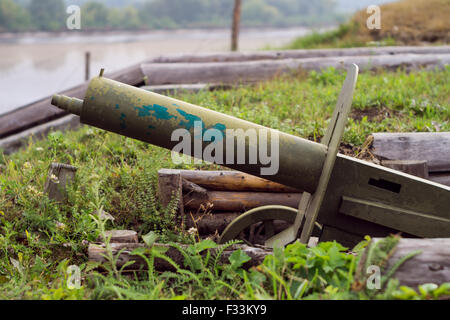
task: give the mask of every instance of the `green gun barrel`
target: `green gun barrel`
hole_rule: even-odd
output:
[[[223,165],[231,168],[312,193],[316,190],[327,153],[327,146],[284,133],[208,109],[117,82],[100,76],[91,80],[84,101],[59,95],[55,95],[52,100],[52,104],[71,113],[80,115],[80,122],[156,145],[163,148],[172,149],[178,144],[179,140],[172,141],[172,135],[176,129],[184,129],[189,131],[193,137],[191,144],[191,151],[199,147],[194,145],[198,140],[198,133],[194,132],[196,122],[201,123],[203,130],[214,129],[223,132],[224,141],[223,146]],[[267,150],[272,150],[272,142],[276,143],[275,147],[279,154],[277,174],[269,175],[261,175],[261,169],[269,166],[259,158],[252,162],[249,156],[251,150],[258,152],[259,144],[262,137],[258,136],[258,147],[249,136],[245,136],[245,161],[239,162],[237,158],[242,149],[238,149],[238,139],[242,132],[233,137],[234,142],[234,148],[230,150],[227,134],[233,130],[241,129],[245,132],[250,129],[254,129],[256,133],[263,129],[267,132]],[[207,142],[203,141],[201,153],[192,152],[192,156],[202,155],[209,144],[218,142]],[[230,155],[226,153],[233,153],[231,161],[224,161]],[[275,134],[279,143],[272,141]]]
[[[337,239],[354,243],[364,235],[381,236],[397,232],[420,237],[448,237],[450,233],[450,188],[442,185],[340,154],[335,155],[347,115],[343,110],[349,111],[358,69],[353,65],[347,76],[323,144],[313,142],[214,111],[117,82],[100,76],[90,82],[84,101],[59,95],[53,97],[52,104],[80,116],[81,122],[172,150],[183,152],[201,159],[213,149],[216,156],[221,153],[223,162],[219,164],[308,192],[313,195],[301,199],[306,199],[299,209],[294,226],[277,235],[276,240],[290,241],[295,238],[303,220],[305,220],[300,239],[306,244],[316,221],[322,225],[321,241]],[[278,161],[275,172],[268,175],[262,171],[270,165],[269,159]],[[189,136],[189,148],[178,149],[181,140]],[[251,132],[265,132],[266,135],[251,136]],[[175,135],[180,129],[187,135]],[[242,229],[241,225],[239,219],[235,223]],[[217,133],[206,139],[211,132]],[[274,220],[279,216],[273,215]]]

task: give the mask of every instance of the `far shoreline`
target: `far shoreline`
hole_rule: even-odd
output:
[[[15,32],[0,32],[0,40],[28,38],[30,37],[43,39],[48,38],[61,38],[71,36],[83,37],[107,35],[140,35],[164,33],[169,33],[204,32],[208,31],[215,32],[231,32],[231,29],[226,27],[196,27],[194,28],[184,28],[150,29],[128,30],[92,30],[82,31],[76,30],[54,31],[37,31]],[[252,26],[246,27],[241,27],[241,33],[256,31],[261,32],[261,31],[288,30],[320,30],[333,28],[337,25],[329,26],[316,26],[318,27],[304,26],[298,26],[281,27],[267,26],[256,27]]]

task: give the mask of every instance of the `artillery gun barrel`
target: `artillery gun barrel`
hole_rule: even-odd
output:
[[[209,145],[221,142],[217,137],[211,141],[200,141],[207,140],[203,136],[209,128],[223,133],[223,163],[217,162],[231,168],[312,193],[316,190],[327,152],[327,147],[323,145],[205,108],[127,85],[99,76],[90,81],[84,101],[56,94],[52,100],[52,104],[71,113],[80,115],[80,122],[172,150],[181,140],[172,138],[177,129],[184,129],[192,137],[190,154],[184,149],[180,152],[200,158]],[[276,171],[271,174],[262,174],[264,168],[268,167],[267,160],[260,156],[265,153],[273,162],[278,161]],[[245,144],[245,150],[239,147],[239,140]],[[195,132],[197,124],[201,125],[201,132]],[[245,161],[239,159],[245,151]],[[199,151],[198,142],[202,142]],[[252,158],[251,152],[257,155]]]
[[[336,153],[351,103],[358,69],[355,64],[349,71],[327,132],[321,144],[307,140],[205,108],[117,82],[100,76],[91,80],[84,100],[58,95],[53,96],[52,104],[69,112],[79,115],[81,122],[191,156],[219,164],[307,192],[304,203],[300,204],[296,222],[276,237],[287,243],[295,239],[303,218],[305,222],[300,239],[306,244],[315,221],[322,224],[321,241],[337,239],[350,242],[359,241],[363,235],[382,236],[397,232],[420,237],[450,237],[450,188],[445,186],[373,164]]]

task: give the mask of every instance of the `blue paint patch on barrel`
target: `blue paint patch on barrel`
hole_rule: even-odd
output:
[[[168,120],[173,118],[177,119],[177,116],[173,115],[172,115],[168,112],[168,108],[157,104],[152,104],[154,105],[144,105],[141,107],[136,107],[133,109],[138,110],[138,117],[143,117],[152,116],[156,118],[157,119],[164,120]]]
[[[218,123],[213,126],[207,129],[215,129],[221,132],[221,137],[216,137],[221,139],[217,140],[214,139],[211,141],[216,142],[217,142],[222,140],[225,136],[225,134],[226,126],[224,124]]]
[[[181,109],[177,108],[176,110],[184,117],[186,121],[180,121],[179,125],[184,127],[185,129],[189,130],[194,127],[195,122],[197,122],[197,121],[202,123],[202,127],[204,127],[204,124],[201,118],[195,115],[191,114],[188,113]]]
[[[202,137],[193,137],[196,139],[201,139],[203,136],[206,130],[210,129],[214,129],[218,130],[223,133],[222,134],[222,139],[225,135],[226,126],[224,124],[218,123],[212,126],[208,127],[205,126],[205,124],[201,118],[195,115],[191,114],[188,113],[181,109],[177,108],[176,110],[184,117],[186,121],[181,120],[179,124],[181,126],[188,130],[192,129],[194,126],[196,121],[197,122],[201,122],[202,128]]]

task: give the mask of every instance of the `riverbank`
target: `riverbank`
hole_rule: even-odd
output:
[[[91,74],[97,73],[101,68],[105,68],[108,73],[157,56],[174,53],[185,53],[230,51],[230,29],[215,29],[211,30],[195,29],[182,29],[168,31],[104,33],[64,33],[60,34],[46,33],[33,34],[25,33],[13,39],[4,34],[0,42],[0,85],[3,89],[0,93],[0,114],[14,109],[45,97],[56,92],[75,86],[84,81],[85,52],[89,51],[91,55]],[[239,48],[243,51],[253,51],[269,45],[282,46],[299,36],[309,34],[312,29],[298,28],[286,29],[243,29],[240,36]]]
[[[450,43],[450,2],[445,0],[409,0],[385,4],[380,6],[380,28],[376,29],[368,29],[366,24],[369,17],[366,10],[362,10],[356,13],[348,22],[341,25],[337,28],[324,33],[314,33],[310,35],[299,37],[283,48],[288,49],[343,48],[352,47],[374,46],[427,45],[444,45]]]
[[[173,37],[173,36],[193,38],[202,37],[217,38],[218,35],[223,36],[231,36],[231,32],[229,28],[193,28],[191,29],[186,28],[182,29],[165,29],[143,30],[129,31],[123,30],[113,31],[115,30],[105,31],[80,31],[50,32],[6,32],[0,33],[0,44],[5,43],[43,43],[66,42],[76,42],[83,40],[86,42],[118,42],[123,40],[132,41],[139,41],[143,40],[164,38],[168,36]],[[313,29],[308,27],[264,28],[256,28],[248,27],[246,28],[241,28],[241,36],[255,35],[263,35],[268,37],[279,36],[286,37],[311,32]],[[332,29],[332,26],[327,28],[322,28],[314,29],[318,31]]]

